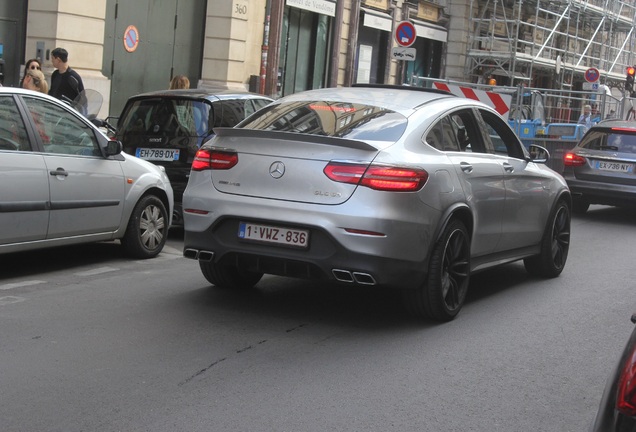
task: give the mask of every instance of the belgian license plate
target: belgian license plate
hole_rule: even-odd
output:
[[[136,157],[147,160],[164,161],[173,161],[179,159],[180,149],[164,149],[142,148],[136,148]]]
[[[633,172],[633,164],[627,163],[621,163],[605,161],[596,161],[596,168],[600,170],[608,171],[625,173],[629,173]]]
[[[238,237],[241,239],[269,243],[294,247],[307,248],[309,244],[309,231],[300,229],[282,227],[257,224],[245,222],[240,222],[239,226]]]

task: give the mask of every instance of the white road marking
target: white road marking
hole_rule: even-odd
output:
[[[120,270],[118,269],[120,268],[116,268],[105,266],[107,267],[101,267],[90,270],[87,271],[74,273],[74,275],[79,276],[92,276],[104,273],[112,272]]]
[[[21,302],[26,300],[26,298],[14,296],[3,296],[5,297],[0,297],[0,306],[15,303]]]
[[[27,280],[29,281],[24,281],[20,282],[4,284],[0,285],[0,290],[7,290],[22,287],[36,285],[44,283],[46,283],[46,281],[38,280]]]

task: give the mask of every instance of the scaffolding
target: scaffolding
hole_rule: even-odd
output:
[[[635,64],[634,52],[636,40],[636,6],[633,0],[471,0],[470,37],[467,54],[466,74],[473,83],[485,82],[490,78],[496,79],[498,84],[513,86],[521,85],[564,90],[589,90],[585,73],[592,68],[598,69],[600,75],[598,83],[623,91],[627,67]]]

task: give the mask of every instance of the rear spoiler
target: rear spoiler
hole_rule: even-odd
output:
[[[223,137],[246,138],[257,138],[281,140],[296,141],[301,141],[314,144],[344,147],[360,150],[377,152],[377,148],[363,141],[354,140],[328,136],[305,134],[292,132],[248,129],[238,128],[218,127],[213,129],[216,136]]]

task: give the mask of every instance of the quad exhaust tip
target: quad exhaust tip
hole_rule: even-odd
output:
[[[346,270],[340,269],[332,269],[332,273],[336,280],[347,283],[356,283],[362,285],[374,285],[377,283],[371,274]]]
[[[367,273],[352,271],[341,269],[332,269],[332,274],[337,281],[347,283],[355,283],[361,285],[376,285],[376,281],[372,275]],[[185,258],[208,262],[212,261],[214,257],[214,252],[188,248],[184,250],[183,255]]]

